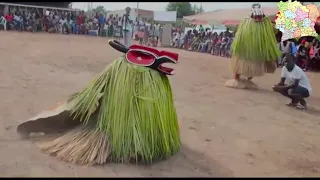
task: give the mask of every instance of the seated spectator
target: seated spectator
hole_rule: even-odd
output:
[[[155,47],[156,43],[156,37],[154,35],[150,35],[152,36],[149,36],[147,43],[147,46],[150,46]]]
[[[228,43],[226,45],[226,49],[225,47],[226,52],[226,56],[229,57],[231,57],[232,52],[231,54],[232,49],[231,49],[233,41],[233,36],[231,32],[229,35],[230,36],[229,39]]]
[[[206,52],[205,51],[207,48],[207,46],[210,41],[210,39],[206,33],[207,32],[202,32],[201,35],[200,43],[199,44],[198,51],[202,52]]]
[[[220,55],[220,49],[222,41],[222,35],[220,35],[216,38],[213,48],[213,53],[212,54],[216,55]]]
[[[208,40],[207,41],[206,47],[207,46],[205,50],[205,53],[210,53],[212,48],[212,44],[213,40],[212,42],[212,35],[213,37],[212,32],[208,32],[207,37]]]
[[[198,34],[197,31],[194,35],[193,39],[192,40],[190,48],[187,50],[191,50],[191,51],[195,49],[197,48],[195,47],[198,47],[200,40],[200,34]]]
[[[226,32],[224,33],[223,33],[220,49],[220,54],[219,55],[224,57],[226,54],[226,48],[225,50],[227,43],[228,45],[229,39],[228,35],[230,35]]]
[[[211,45],[210,49],[207,50],[212,54],[214,54],[214,48],[218,39],[218,34],[215,32],[214,32],[211,37]]]
[[[305,109],[307,108],[307,104],[304,98],[305,98],[309,97],[312,91],[311,85],[308,79],[308,78],[304,72],[299,66],[295,65],[293,57],[291,54],[286,54],[284,60],[285,58],[285,65],[282,69],[281,74],[281,78],[279,83],[273,87],[273,90],[291,99],[291,102],[286,105],[291,106],[298,108],[299,109]]]

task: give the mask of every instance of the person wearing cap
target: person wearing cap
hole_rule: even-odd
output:
[[[133,27],[132,26],[132,22],[133,22],[130,16],[130,13],[131,9],[132,8],[128,7],[124,10],[126,10],[126,14],[123,15],[122,22],[124,43],[126,46],[130,46],[131,45],[132,31]]]

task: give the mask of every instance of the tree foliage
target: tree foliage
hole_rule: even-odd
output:
[[[97,13],[104,13],[105,11],[105,10],[104,6],[98,6],[91,11],[93,11]]]
[[[183,18],[183,16],[187,16],[192,15],[196,12],[193,11],[193,8],[190,2],[169,2],[169,3],[166,8],[167,11],[177,11],[177,18]]]

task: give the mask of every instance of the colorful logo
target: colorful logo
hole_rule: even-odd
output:
[[[277,13],[275,23],[276,21],[276,28],[282,32],[283,33],[282,37],[282,41],[289,39],[305,36],[318,36],[318,35],[315,30],[314,27],[316,21],[319,16],[319,12],[317,6],[313,4],[309,4],[305,6],[300,3],[301,2],[295,1],[293,2],[290,0],[288,2],[284,2],[282,1],[278,3],[279,12]]]

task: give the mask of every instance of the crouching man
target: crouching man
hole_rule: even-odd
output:
[[[303,99],[306,98],[310,95],[312,90],[311,85],[305,73],[299,66],[295,65],[292,55],[286,55],[284,61],[285,61],[285,65],[282,69],[281,75],[281,79],[279,84],[274,86],[273,90],[291,99],[291,102],[286,105],[290,106],[294,106],[298,108],[299,109],[303,109],[307,108],[306,101]]]

